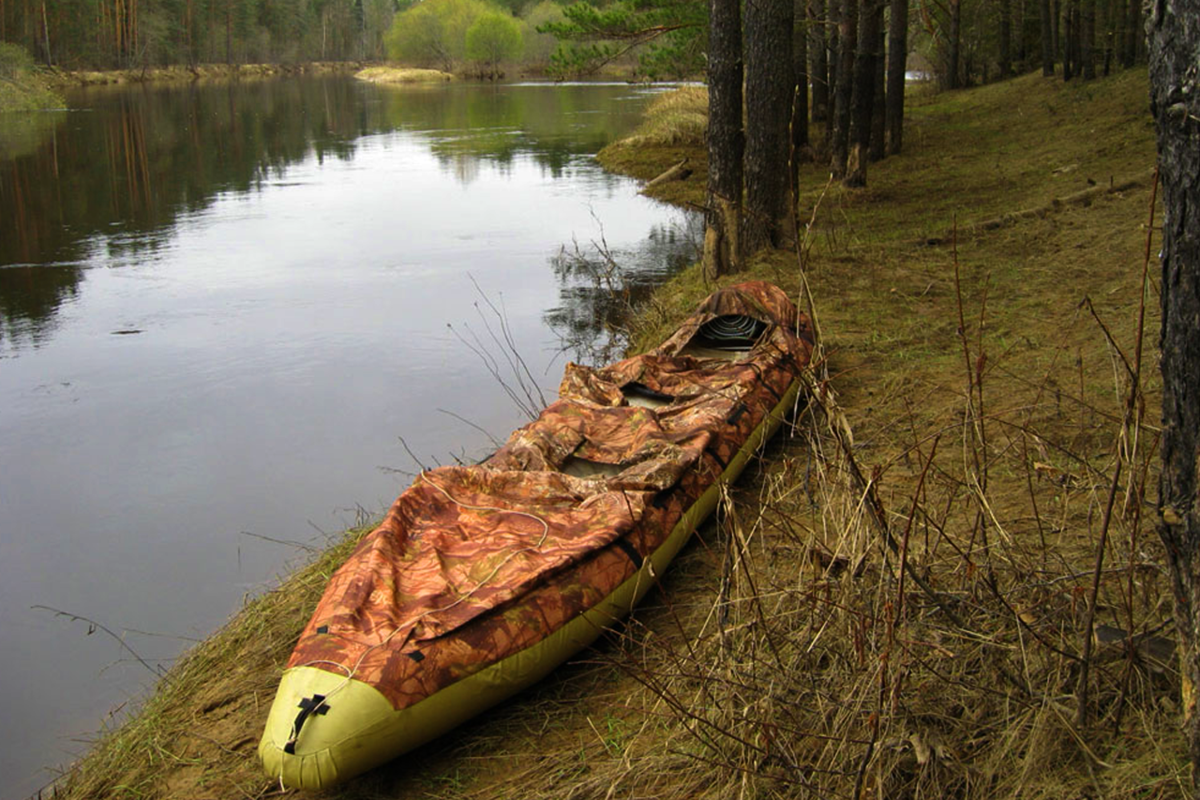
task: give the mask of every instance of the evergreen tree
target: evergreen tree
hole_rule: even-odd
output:
[[[1162,317],[1161,337],[1162,405],[1161,465],[1158,496],[1158,531],[1162,541],[1174,600],[1174,617],[1179,639],[1184,725],[1192,768],[1192,797],[1200,799],[1200,714],[1195,703],[1200,682],[1200,506],[1197,453],[1200,448],[1200,334],[1195,323],[1200,317],[1200,88],[1197,66],[1200,61],[1200,0],[1173,0],[1155,5],[1148,23],[1150,54],[1151,106],[1156,122],[1164,213],[1162,232],[1160,298]]]
[[[788,129],[794,82],[791,70],[778,69],[780,64],[791,64],[793,17],[793,0],[747,0],[745,6],[745,84],[746,128],[745,166],[746,200],[742,242],[748,255],[763,247],[780,245],[782,230],[779,223],[788,215],[789,161]]]
[[[713,277],[740,270],[742,255],[740,241],[744,140],[742,123],[743,93],[742,32],[739,0],[709,0],[711,27],[709,42],[707,77],[709,98],[709,114],[706,140],[708,156],[707,204],[703,260],[706,274]]]

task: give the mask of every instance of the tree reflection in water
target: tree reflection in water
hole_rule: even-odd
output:
[[[672,224],[653,226],[646,238],[636,247],[617,251],[609,247],[600,228],[597,238],[583,244],[577,240],[563,247],[549,262],[562,287],[560,294],[562,304],[546,313],[543,318],[558,337],[561,351],[570,359],[581,363],[604,364],[621,358],[631,342],[627,326],[631,311],[647,300],[654,289],[678,270],[700,259],[704,222],[699,214],[688,213]]]
[[[0,149],[0,274],[0,338],[10,345],[35,344],[53,332],[55,313],[78,295],[87,266],[120,267],[140,262],[170,241],[181,217],[207,210],[223,194],[257,192],[306,159],[352,161],[363,137],[396,130],[424,142],[450,178],[465,186],[477,180],[483,163],[505,174],[518,158],[533,160],[550,178],[562,177],[579,158],[595,152],[636,125],[642,104],[629,102],[640,91],[623,86],[479,85],[440,84],[436,87],[381,87],[343,78],[295,78],[181,86],[95,87],[70,99],[80,110],[45,117],[36,137],[20,148]],[[658,278],[631,264],[629,292]],[[673,234],[652,231],[647,247],[660,250]],[[594,305],[594,301],[575,299],[565,305],[581,309]],[[565,294],[578,297],[579,272]]]

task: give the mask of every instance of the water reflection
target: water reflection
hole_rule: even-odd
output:
[[[0,461],[11,466],[0,483],[0,672],[11,677],[6,711],[14,723],[0,733],[1,799],[25,797],[47,778],[39,765],[72,760],[79,739],[145,685],[137,665],[113,664],[108,645],[28,610],[39,604],[87,614],[114,628],[202,636],[222,622],[242,597],[285,569],[285,554],[240,530],[291,541],[349,524],[339,508],[381,509],[403,488],[403,480],[378,468],[411,464],[398,437],[427,462],[477,458],[522,421],[517,410],[453,331],[481,330],[472,306],[480,295],[497,303],[532,379],[551,397],[563,354],[587,359],[591,340],[617,341],[620,325],[611,316],[672,268],[671,253],[691,254],[681,213],[638,196],[633,182],[605,174],[583,155],[632,129],[647,98],[644,89],[624,86],[455,86],[396,92],[345,80],[309,80],[89,92],[31,148],[0,166]],[[601,275],[590,240],[604,243],[618,270]],[[575,234],[582,260],[546,262]],[[177,641],[156,639],[146,656],[168,659],[179,651]]]
[[[550,259],[550,265],[561,285],[561,305],[548,311],[543,318],[558,337],[562,352],[574,361],[595,364],[606,363],[621,357],[629,345],[627,322],[631,311],[648,299],[653,289],[674,272],[699,259],[703,233],[703,220],[697,215],[691,215],[674,222],[652,226],[647,237],[635,247],[623,248],[610,247],[597,220],[598,236],[585,243],[575,240]]]
[[[47,335],[54,312],[77,294],[83,266],[130,263],[164,245],[180,215],[202,211],[222,194],[254,192],[312,154],[320,165],[327,159],[352,160],[361,137],[392,131],[408,131],[424,141],[447,175],[465,187],[477,180],[484,165],[506,175],[516,158],[529,155],[550,177],[563,177],[578,154],[594,152],[636,122],[641,100],[627,87],[517,85],[497,86],[378,87],[338,78],[170,87],[96,88],[72,96],[72,104],[85,110],[28,117],[38,123],[21,137],[7,135],[0,159],[0,267],[22,265],[21,272],[0,278],[0,328],[11,343]],[[48,270],[29,266],[71,265]]]

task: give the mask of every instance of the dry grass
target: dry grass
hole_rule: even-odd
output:
[[[1157,395],[1152,334],[1145,339],[1144,374],[1132,382],[1141,299],[1147,300],[1145,331],[1158,327],[1155,287],[1142,285],[1154,152],[1141,70],[1082,87],[1028,77],[970,92],[916,98],[904,154],[873,166],[866,192],[828,188],[821,167],[804,168],[800,247],[755,258],[745,276],[774,280],[815,311],[823,334],[823,357],[791,434],[778,437],[630,622],[554,677],[439,741],[326,796],[341,798],[825,798],[1176,797],[1187,781],[1174,663],[1119,644],[1098,646],[1090,660],[1085,721],[1078,720],[1080,659],[1099,538],[1108,520],[1095,623],[1169,638],[1169,597],[1152,528]],[[275,790],[257,774],[253,751],[276,674],[337,552],[253,605],[184,663],[138,719],[100,744],[63,795],[67,797],[268,797]],[[693,268],[663,287],[636,321],[636,341],[653,343],[713,287]],[[1051,203],[1110,176],[1136,186],[1069,204]],[[637,147],[640,167],[652,176],[688,149]],[[987,229],[970,224],[1043,205],[1046,210]],[[703,171],[674,188],[684,200],[702,197]]]
[[[625,141],[630,146],[703,146],[707,122],[707,88],[700,86],[689,86],[663,93],[652,101],[645,112],[645,121],[632,136]]]
[[[454,76],[449,73],[433,69],[408,68],[389,66],[374,66],[359,70],[353,77],[367,82],[393,84],[433,83],[453,80]]]

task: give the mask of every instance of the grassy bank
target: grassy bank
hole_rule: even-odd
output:
[[[47,78],[35,69],[32,59],[24,49],[12,44],[0,42],[0,113],[13,112],[25,112],[63,108],[65,104],[62,97],[53,91]],[[4,149],[3,137],[14,135],[7,133],[0,136],[0,150]],[[5,120],[10,126],[13,120]]]
[[[55,70],[48,74],[48,79],[59,88],[146,83],[184,83],[199,81],[249,80],[294,75],[350,74],[365,68],[363,62],[306,62],[291,64],[199,64],[191,66],[181,65],[111,70]]]
[[[373,66],[356,72],[354,77],[365,82],[395,84],[430,83],[446,82],[455,79],[452,74],[438,70],[430,69],[422,69],[392,66]]]
[[[1141,287],[1155,153],[1143,70],[1077,87],[1029,76],[967,92],[915,95],[910,104],[905,153],[872,166],[867,191],[843,191],[814,163],[801,171],[799,240],[792,249],[761,255],[739,276],[775,280],[817,313],[825,353],[811,405],[747,475],[629,624],[537,687],[416,753],[324,796],[343,798],[832,797],[1178,797],[1186,773],[1173,660],[1159,653],[1170,634],[1168,594],[1144,500],[1152,502],[1157,377],[1153,366],[1158,297]],[[279,791],[259,773],[254,751],[279,671],[327,578],[360,530],[244,610],[179,664],[133,722],[105,736],[64,782],[61,797],[266,797]],[[679,118],[602,153],[605,165],[648,179],[686,157],[693,174],[653,189],[676,203],[703,203],[704,161],[692,98],[664,100],[656,113]],[[694,267],[665,285],[635,320],[637,346],[655,342],[712,287]],[[1079,658],[1098,540],[1108,519],[1096,622],[1106,626],[1089,667],[1087,720],[1077,720]],[[1146,297],[1144,376],[1132,387],[1139,302]],[[1113,645],[1117,628],[1146,635]],[[1122,425],[1129,396],[1136,416]]]

